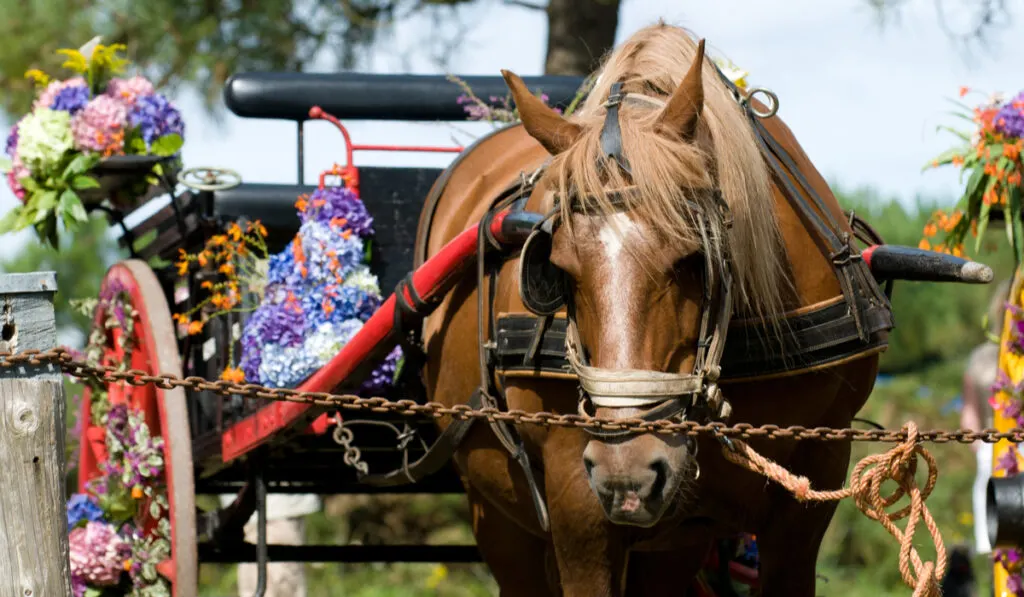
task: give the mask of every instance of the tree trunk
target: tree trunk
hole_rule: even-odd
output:
[[[614,45],[621,0],[548,0],[547,12],[549,24],[545,75],[586,75],[592,72],[606,51]]]

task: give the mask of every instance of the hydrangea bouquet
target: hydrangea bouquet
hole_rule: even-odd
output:
[[[117,55],[126,47],[119,44],[104,47],[98,37],[78,50],[62,49],[57,53],[68,57],[63,67],[76,75],[59,81],[34,68],[25,74],[36,82],[38,90],[31,112],[19,120],[6,139],[0,168],[15,196],[23,202],[0,221],[0,234],[33,226],[42,240],[56,247],[58,218],[69,231],[88,220],[85,206],[115,197],[121,202],[143,195],[176,160],[183,143],[184,125],[180,113],[166,97],[156,92],[152,83],[142,76],[120,77],[129,61]]]
[[[980,250],[981,242],[993,212],[1002,212],[1008,240],[1019,262],[1024,261],[1024,229],[1022,225],[1022,173],[1024,169],[1020,155],[1024,147],[1024,91],[1008,101],[998,94],[991,96],[983,103],[973,108],[956,101],[959,110],[954,115],[973,124],[973,130],[965,131],[943,126],[939,128],[951,132],[962,140],[962,144],[947,151],[926,165],[925,169],[951,164],[961,169],[961,181],[967,175],[966,187],[958,203],[950,214],[940,211],[936,213],[925,228],[921,247],[960,256],[963,252],[963,244],[969,234],[975,237],[975,251]],[[928,239],[937,235],[940,229],[946,236],[934,245]],[[961,98],[972,92],[966,88],[960,88]]]

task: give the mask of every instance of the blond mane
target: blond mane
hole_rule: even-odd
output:
[[[716,230],[703,235],[696,229],[694,215],[686,209],[684,199],[713,208],[698,191],[717,185],[735,220],[729,237],[737,312],[777,323],[784,309],[783,296],[791,283],[784,267],[785,250],[778,227],[769,175],[748,120],[709,62],[703,67],[704,106],[701,118],[711,136],[711,156],[696,144],[654,133],[654,122],[660,109],[645,102],[624,102],[619,109],[623,149],[633,171],[633,184],[640,188],[628,205],[632,214],[671,239],[683,242],[701,242],[705,250],[716,250]],[[608,215],[612,209],[606,191],[628,185],[617,167],[604,169],[599,139],[606,112],[604,105],[614,81],[622,80],[624,91],[666,101],[680,84],[696,55],[697,43],[685,29],[660,22],[637,32],[607,56],[592,90],[571,119],[583,127],[583,133],[572,147],[554,158],[547,173],[560,197],[574,196],[587,210],[594,209]],[[562,222],[572,231],[571,219],[566,211]],[[715,251],[713,259],[723,258]]]

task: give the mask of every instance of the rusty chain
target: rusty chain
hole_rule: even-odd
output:
[[[757,427],[744,423],[729,425],[718,422],[700,424],[693,421],[658,420],[649,421],[633,418],[614,419],[545,412],[528,412],[516,409],[505,411],[489,407],[474,410],[467,405],[446,406],[437,402],[420,403],[410,400],[399,400],[322,392],[307,392],[286,388],[270,388],[254,384],[241,384],[224,380],[211,381],[194,376],[183,378],[172,375],[152,375],[140,370],[121,371],[111,366],[96,366],[75,359],[63,348],[44,350],[27,350],[16,353],[0,352],[0,367],[7,368],[22,365],[58,364],[65,373],[81,379],[94,379],[101,382],[122,382],[135,386],[154,385],[163,389],[183,388],[210,391],[221,395],[301,403],[330,408],[438,417],[449,416],[458,419],[478,418],[515,424],[646,432],[668,435],[681,434],[689,436],[709,434],[722,438],[756,439],[761,438],[829,441],[904,442],[908,439],[906,430],[868,429],[762,425]],[[1003,433],[990,429],[979,432],[961,429],[955,431],[937,430],[918,431],[916,438],[920,441],[969,444],[978,441],[990,443],[1006,440],[1016,443],[1024,442],[1024,428],[1016,427]]]

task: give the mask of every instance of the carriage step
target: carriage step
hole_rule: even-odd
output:
[[[472,563],[483,562],[477,545],[289,545],[268,545],[268,562],[334,562],[357,563]],[[207,543],[199,543],[199,562],[204,563],[231,563],[256,562],[256,548],[254,544],[242,543],[237,545],[217,546]]]

